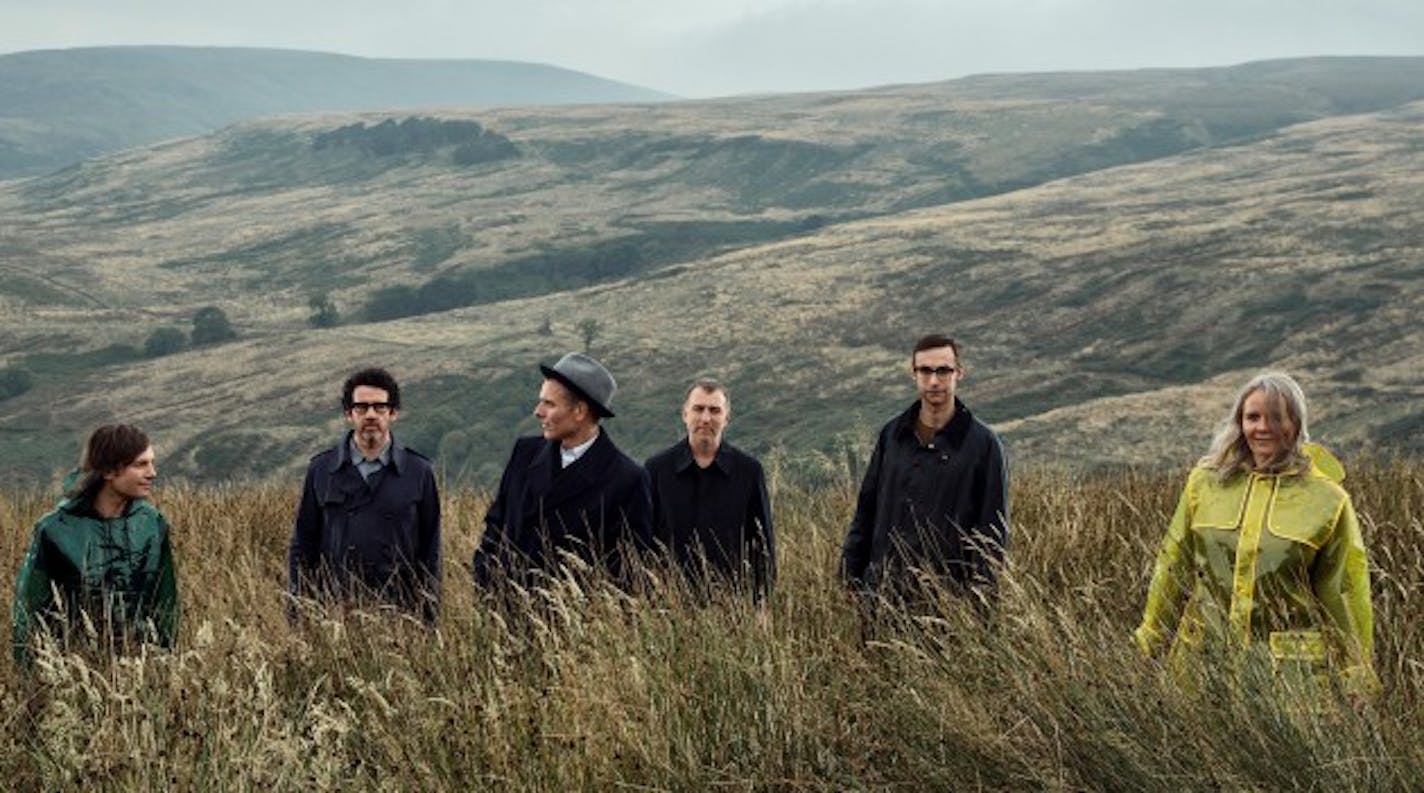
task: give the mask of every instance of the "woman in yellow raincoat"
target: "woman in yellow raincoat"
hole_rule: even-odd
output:
[[[1214,651],[1266,651],[1278,673],[1291,669],[1319,681],[1331,669],[1349,692],[1366,695],[1377,685],[1372,668],[1373,618],[1367,557],[1351,498],[1340,485],[1345,471],[1327,451],[1308,442],[1306,401],[1298,383],[1285,373],[1265,372],[1246,383],[1210,449],[1191,472],[1158,555],[1143,617],[1133,636],[1144,653],[1157,655],[1170,640],[1175,668],[1217,657]]]

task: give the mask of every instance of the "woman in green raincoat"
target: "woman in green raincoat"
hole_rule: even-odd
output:
[[[45,629],[66,647],[85,646],[105,654],[121,653],[144,640],[171,648],[176,632],[179,602],[168,521],[148,500],[156,472],[153,450],[145,433],[130,425],[105,425],[95,430],[88,439],[80,468],[66,480],[67,492],[54,509],[39,519],[17,580],[12,616],[14,658],[19,666],[30,665],[37,635]]]
[[[1367,557],[1351,498],[1340,485],[1345,471],[1329,453],[1308,441],[1306,401],[1298,383],[1285,373],[1267,372],[1254,377],[1242,390],[1207,455],[1192,470],[1158,555],[1144,614],[1133,636],[1143,652],[1156,655],[1168,644],[1176,669],[1215,658],[1269,655],[1278,676],[1289,668],[1313,680],[1328,680],[1327,669],[1352,693],[1367,694],[1377,685],[1372,666],[1373,618]]]

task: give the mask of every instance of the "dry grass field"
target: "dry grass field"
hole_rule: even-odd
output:
[[[511,623],[476,600],[464,568],[478,537],[485,498],[466,489],[446,491],[444,612],[437,632],[380,612],[310,613],[303,629],[289,629],[283,611],[284,554],[296,492],[283,486],[167,487],[155,499],[175,525],[183,611],[178,649],[106,663],[50,653],[30,678],[0,666],[0,778],[16,790],[618,790],[1416,790],[1424,770],[1424,467],[1415,461],[1354,464],[1347,482],[1361,516],[1372,558],[1381,696],[1369,703],[1317,699],[1303,706],[1291,693],[1210,680],[1196,692],[1180,691],[1157,664],[1141,659],[1127,639],[1143,601],[1150,561],[1182,481],[1180,473],[1071,474],[1062,468],[1021,467],[1013,488],[1014,532],[1000,610],[990,631],[947,599],[937,617],[883,624],[866,637],[832,573],[853,493],[848,478],[811,490],[772,476],[782,575],[767,615],[737,597],[699,607],[672,584],[635,599],[578,575],[530,595],[536,618]],[[51,499],[12,492],[0,496],[0,551],[7,590],[30,524]]]

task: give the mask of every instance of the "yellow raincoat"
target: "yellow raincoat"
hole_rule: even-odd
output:
[[[1342,466],[1322,448],[1311,447],[1314,464],[1306,475],[1247,473],[1221,483],[1212,469],[1201,467],[1192,470],[1158,555],[1143,618],[1133,637],[1144,652],[1157,655],[1171,637],[1173,656],[1180,662],[1210,646],[1266,649],[1278,670],[1285,665],[1319,671],[1334,669],[1348,690],[1369,694],[1378,685],[1372,669],[1373,619],[1367,558],[1352,500],[1338,482],[1345,476]]]

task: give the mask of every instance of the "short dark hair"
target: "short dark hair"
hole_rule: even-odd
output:
[[[128,424],[101,425],[91,433],[82,452],[79,466],[81,477],[71,492],[71,496],[93,497],[103,483],[105,474],[117,472],[135,461],[151,445],[148,436],[136,426]]]
[[[722,382],[710,377],[699,377],[690,384],[686,390],[684,396],[684,404],[686,404],[687,400],[694,392],[699,390],[711,393],[721,392],[725,398],[729,408],[731,401],[730,391]]]
[[[959,344],[951,337],[940,334],[930,334],[922,337],[917,341],[912,351],[911,362],[913,363],[915,355],[922,351],[946,347],[950,347],[954,352],[956,363],[962,364]]]
[[[399,387],[394,377],[383,368],[372,367],[358,371],[347,378],[343,384],[341,397],[343,411],[351,410],[353,402],[353,393],[357,387],[364,386],[382,389],[387,392],[387,400],[392,409],[400,409],[400,396]]]

